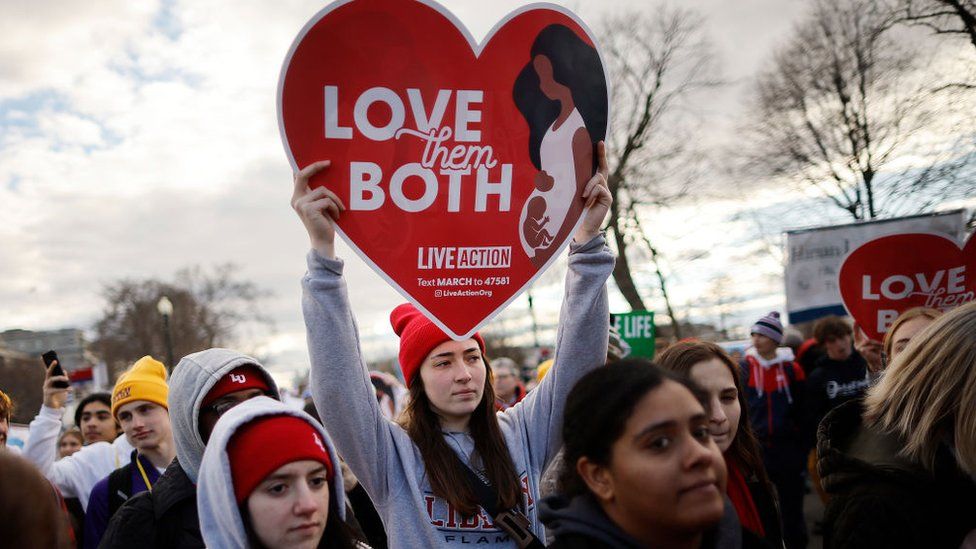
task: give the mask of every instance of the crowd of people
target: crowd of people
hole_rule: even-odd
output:
[[[578,191],[588,207],[571,244],[554,356],[527,388],[514,360],[489,357],[480,333],[460,342],[449,337],[409,303],[393,309],[389,321],[398,338],[401,378],[368,370],[362,353],[341,259],[336,256],[334,223],[346,209],[340,198],[324,187],[309,188],[310,178],[328,171],[329,162],[317,162],[296,173],[292,204],[312,240],[302,302],[311,363],[309,404],[304,412],[282,404],[275,380],[257,359],[228,349],[212,348],[183,357],[172,369],[146,355],[120,375],[111,393],[95,393],[79,401],[71,428],[65,428],[66,380],[52,365],[42,387],[43,404],[31,424],[23,453],[0,452],[0,544],[12,547],[214,547],[517,547],[804,548],[808,542],[802,502],[811,485],[827,504],[822,527],[826,547],[961,547],[976,540],[976,303],[944,313],[920,308],[902,313],[879,343],[836,316],[817,322],[812,340],[784,347],[784,325],[774,312],[751,325],[752,345],[737,362],[718,344],[690,339],[671,344],[654,360],[625,358],[610,326],[607,281],[615,261],[600,230],[611,206],[604,148],[599,145],[597,174]],[[14,402],[0,392],[0,448],[4,442]]]

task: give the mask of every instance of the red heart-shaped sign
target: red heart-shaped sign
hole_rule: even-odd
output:
[[[970,238],[963,249],[951,238],[935,234],[911,233],[885,236],[870,241],[853,250],[842,263],[839,273],[839,285],[845,308],[869,337],[880,341],[890,325],[901,312],[914,307],[926,306],[944,311],[973,300],[976,295],[976,238]]]
[[[595,171],[595,143],[605,138],[608,115],[608,89],[603,65],[590,32],[571,13],[560,7],[534,5],[508,15],[479,46],[452,14],[433,2],[406,0],[355,0],[332,4],[313,17],[297,37],[284,64],[279,83],[278,104],[281,135],[294,170],[323,159],[333,160],[330,169],[312,180],[311,186],[323,185],[334,191],[348,208],[338,220],[338,231],[361,257],[450,336],[466,339],[529,285],[570,241],[583,213],[582,189]]]

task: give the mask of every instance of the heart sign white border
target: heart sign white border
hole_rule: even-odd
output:
[[[434,0],[341,0],[324,7],[305,24],[291,45],[280,72],[277,91],[277,109],[280,137],[294,172],[317,160],[333,160],[329,170],[312,178],[311,187],[328,185],[348,206],[336,224],[337,233],[359,257],[446,334],[456,340],[467,340],[533,284],[568,247],[586,212],[580,191],[595,170],[595,142],[605,139],[609,129],[611,87],[595,36],[581,19],[563,6],[534,2],[505,15],[479,43],[456,16]]]

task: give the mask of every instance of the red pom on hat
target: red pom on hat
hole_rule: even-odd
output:
[[[201,406],[206,406],[212,402],[228,394],[239,391],[255,388],[260,389],[267,393],[270,389],[265,378],[264,372],[256,366],[252,365],[245,365],[236,368],[223,376],[210,390],[202,401]]]
[[[317,461],[326,465],[328,480],[332,480],[334,473],[333,465],[320,433],[304,419],[288,415],[263,416],[238,428],[230,440],[226,449],[229,461],[235,497],[238,504],[242,504],[265,478],[279,468],[289,463],[306,460]]]
[[[400,338],[399,361],[406,385],[409,389],[423,361],[432,350],[444,342],[452,339],[411,304],[405,303],[395,308],[391,313],[390,318],[391,324],[395,332]],[[483,354],[485,350],[484,341],[478,332],[471,337],[476,340]]]

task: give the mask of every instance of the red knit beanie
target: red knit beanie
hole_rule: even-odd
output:
[[[427,355],[437,346],[452,339],[427,318],[411,304],[405,303],[395,308],[390,315],[391,324],[396,334],[400,337],[399,362],[408,389],[412,385],[413,379]],[[480,334],[476,333],[471,337],[476,340],[482,352],[485,352],[485,344]]]
[[[206,406],[212,402],[228,394],[239,391],[248,389],[257,388],[262,390],[267,393],[270,389],[265,379],[264,372],[255,365],[245,365],[236,368],[222,377],[210,390],[202,401],[201,406]]]
[[[321,462],[326,466],[328,479],[332,480],[334,472],[332,462],[320,433],[304,419],[288,415],[263,416],[238,428],[227,445],[227,453],[231,470],[234,491],[237,503],[241,504],[267,476],[282,466],[296,461],[309,460]]]

